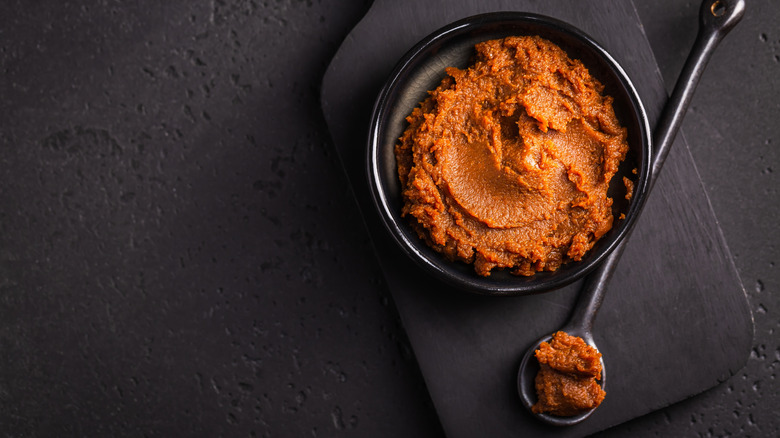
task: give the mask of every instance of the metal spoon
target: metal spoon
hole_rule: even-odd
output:
[[[673,92],[666,104],[654,134],[653,142],[655,150],[648,190],[652,189],[678,131],[700,78],[717,45],[728,32],[739,22],[744,14],[745,0],[704,0],[699,13],[699,29],[697,37],[676,84]],[[586,279],[573,312],[567,324],[561,330],[571,335],[581,337],[588,344],[597,349],[592,333],[593,321],[603,301],[609,281],[624,249],[628,236],[610,254]],[[517,381],[519,395],[523,404],[530,411],[537,398],[534,382],[539,366],[533,354],[542,342],[551,340],[552,334],[542,338],[531,346],[523,357],[519,369]],[[551,425],[564,426],[577,424],[589,417],[596,409],[592,409],[576,416],[563,417],[546,414],[534,414],[538,419]],[[602,388],[606,388],[606,370],[604,367],[600,383]]]

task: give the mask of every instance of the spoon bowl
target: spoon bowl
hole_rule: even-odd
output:
[[[521,361],[517,377],[517,387],[521,402],[528,411],[532,413],[532,407],[536,403],[537,399],[535,384],[535,378],[540,369],[538,362],[535,357],[535,352],[543,342],[550,342],[552,339],[552,335],[547,335],[536,341],[526,352]],[[576,424],[583,421],[589,417],[597,408],[593,408],[575,416],[565,417],[552,415],[544,413],[533,413],[542,422],[555,426],[568,426]],[[588,344],[598,350],[592,336],[591,332],[580,327],[570,327],[568,325],[560,330],[570,335],[580,337]],[[604,361],[602,356],[601,362],[602,368],[601,379],[597,381],[602,388],[606,390],[606,369],[604,365]]]

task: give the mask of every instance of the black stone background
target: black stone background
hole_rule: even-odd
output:
[[[0,1],[0,364],[0,434],[7,436],[438,436],[442,433],[338,162],[319,108],[319,85],[329,61],[342,40],[371,4],[367,1],[228,0],[106,1]],[[755,319],[755,345],[744,369],[727,382],[699,396],[605,432],[601,436],[775,436],[779,435],[780,297],[778,237],[780,152],[780,6],[773,0],[749,1],[745,20],[726,38],[707,69],[683,129],[744,283]],[[674,82],[694,37],[699,1],[661,0],[636,4],[667,85]]]

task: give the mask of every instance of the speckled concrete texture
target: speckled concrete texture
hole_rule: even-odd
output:
[[[421,432],[438,427],[420,377],[383,286],[362,229],[352,222],[358,212],[331,150],[320,109],[318,85],[333,52],[369,5],[362,1],[339,7],[330,2],[272,1],[80,2],[18,2],[2,7],[0,57],[2,76],[0,179],[0,436],[318,436]]]
[[[236,0],[104,1],[79,2],[10,0],[3,3],[0,21],[0,436],[207,436],[292,437],[355,436],[440,436],[441,430],[334,152],[319,107],[319,83],[332,55],[371,3],[367,1]],[[603,433],[607,436],[776,436],[780,434],[778,369],[780,365],[780,282],[778,241],[780,142],[780,8],[773,0],[749,1],[746,18],[718,49],[703,79],[683,129],[748,293],[756,323],[754,348],[745,368],[729,381],[701,395]],[[636,3],[667,84],[674,81],[694,36],[698,1],[660,0]]]

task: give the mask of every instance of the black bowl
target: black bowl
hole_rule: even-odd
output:
[[[646,196],[651,166],[651,134],[647,117],[640,98],[626,73],[608,52],[587,35],[569,24],[541,15],[512,12],[500,12],[473,16],[453,23],[432,33],[407,52],[397,65],[381,91],[373,109],[368,142],[367,172],[372,196],[384,225],[404,252],[432,275],[449,284],[465,291],[488,295],[520,295],[550,291],[567,285],[583,277],[608,255],[627,234],[637,217]],[[448,260],[421,240],[401,213],[403,202],[397,171],[394,147],[407,126],[405,118],[427,95],[427,91],[436,88],[445,75],[444,69],[449,66],[467,68],[476,43],[492,39],[523,35],[537,35],[559,45],[572,59],[579,59],[605,87],[604,93],[612,97],[615,113],[628,132],[629,151],[610,187],[609,194],[613,199],[613,212],[615,219],[613,226],[580,261],[569,261],[553,272],[540,272],[530,277],[516,276],[504,270],[496,270],[488,277],[481,277],[474,272],[473,265]],[[625,199],[626,188],[622,180],[624,176],[634,182],[634,194],[630,202]]]

